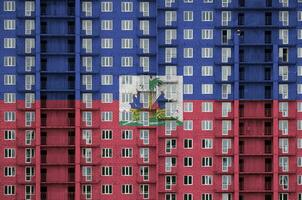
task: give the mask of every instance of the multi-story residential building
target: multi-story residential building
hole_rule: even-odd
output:
[[[0,200],[133,200],[302,200],[302,0],[1,0],[0,8],[0,128]]]

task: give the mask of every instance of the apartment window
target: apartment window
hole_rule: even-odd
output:
[[[104,57],[101,57],[101,66],[104,67],[112,67],[113,65],[113,57],[109,56],[111,57],[105,56],[107,57],[102,56]]]
[[[112,136],[113,134],[112,130],[102,130],[101,135],[102,140],[112,140]]]
[[[16,25],[15,20],[4,20],[4,30],[15,30]]]
[[[222,11],[221,14],[221,25],[224,26],[228,26],[230,21],[231,21],[231,17],[232,13],[231,11]]]
[[[113,10],[113,3],[111,2],[101,2],[101,12],[112,12]]]
[[[212,157],[202,157],[201,163],[201,167],[212,167],[213,163],[213,161]]]
[[[183,107],[184,112],[193,112],[193,103],[191,102],[184,102]]]
[[[16,103],[16,93],[4,93],[4,103]]]
[[[6,111],[8,112],[4,112],[4,121],[7,122],[14,122],[16,119],[16,113],[12,111]]]
[[[184,29],[183,32],[183,38],[186,40],[192,40],[194,36],[193,33],[193,29]]]
[[[184,149],[192,149],[193,147],[193,139],[184,139]]]
[[[125,140],[132,140],[133,136],[133,131],[131,130],[122,130],[121,135],[122,135],[122,139]]]
[[[15,195],[16,190],[16,186],[14,185],[5,185],[4,188],[4,195]]]
[[[209,40],[213,39],[213,29],[202,29],[201,34],[201,38],[204,40]]]
[[[207,131],[212,130],[213,130],[213,121],[211,120],[202,120],[201,123],[201,129],[204,130],[209,130]]]
[[[16,76],[14,75],[4,75],[4,85],[15,85],[16,83]]]
[[[212,149],[213,147],[213,139],[202,139],[201,142],[201,148],[204,149]]]
[[[92,16],[92,2],[82,2],[82,12],[84,12],[86,17],[88,16]]]
[[[133,47],[133,39],[127,38],[122,38],[121,41],[121,48],[124,49],[132,49]]]
[[[203,193],[201,196],[201,200],[212,200],[212,194],[208,193]],[[222,198],[222,200],[227,200],[229,199]]]
[[[82,188],[82,193],[85,197],[87,199],[91,199],[92,193],[92,186],[90,185],[83,185]]]
[[[193,200],[193,194],[185,193],[184,196],[183,200]]]
[[[201,86],[202,90],[202,94],[213,94],[213,84],[202,84]]]
[[[15,7],[15,1],[4,1],[3,4],[4,2],[3,10],[7,12],[14,12],[16,8]]]
[[[289,24],[289,12],[287,11],[279,11],[279,21],[281,21],[283,26],[288,26]],[[302,19],[301,16],[301,11],[298,11],[298,21]]]
[[[203,175],[201,178],[201,184],[204,185],[212,185],[213,179],[213,177],[209,175]]]
[[[14,148],[5,148],[4,151],[4,158],[15,158],[16,155],[15,150]]]
[[[112,121],[113,117],[113,113],[109,111],[105,112],[101,112],[101,120],[104,121]]]
[[[192,185],[193,183],[193,176],[191,175],[187,175],[185,176],[184,177],[184,185]]]
[[[213,21],[213,11],[202,11],[202,21]]]
[[[25,14],[24,12],[25,16],[31,16],[32,12],[36,11],[35,10],[35,2],[33,1],[25,1]]]
[[[133,168],[130,166],[125,166],[121,167],[121,175],[124,176],[132,176],[133,174]]]
[[[14,38],[4,38],[4,48],[15,48],[16,46],[16,39]]]
[[[82,23],[82,30],[86,32],[84,33],[87,35],[92,35],[92,20],[83,20]]]
[[[148,145],[149,143],[149,130],[140,130],[140,140],[142,140],[144,145]]]
[[[122,194],[132,194],[132,185],[130,184],[123,184],[121,190]]]
[[[113,186],[108,184],[103,184],[102,187],[102,194],[106,194],[109,195],[107,194],[112,194],[113,190]]]
[[[111,93],[102,93],[101,96],[101,102],[104,103],[112,103],[113,101],[113,94]]]
[[[112,158],[113,154],[113,150],[110,148],[102,148],[101,151],[101,157],[104,158]]]
[[[105,30],[105,31],[109,30],[113,30],[113,20],[101,20],[101,30]]]
[[[184,120],[183,122],[183,126],[184,130],[193,130],[193,121],[191,120]]]
[[[92,39],[89,39],[85,38],[87,39],[82,39],[82,48],[85,49],[85,53],[92,53]]]
[[[16,137],[15,130],[5,130],[4,133],[4,140],[15,140]]]
[[[193,158],[191,157],[184,157],[184,167],[192,167],[193,165]]]
[[[184,11],[183,13],[183,17],[184,21],[193,21],[193,11]]]
[[[140,2],[140,9],[139,9],[143,16],[145,17],[149,16],[149,2]]]
[[[128,31],[133,30],[133,20],[121,20],[121,30],[126,31]]]
[[[201,107],[202,112],[213,112],[213,102],[202,102]]]
[[[201,76],[213,76],[213,66],[202,66],[201,69]]]
[[[111,38],[102,38],[101,41],[101,48],[106,49],[112,49],[113,47],[113,39]]]
[[[10,56],[4,56],[4,66],[7,67],[12,67],[16,66],[16,57]]]
[[[186,94],[193,94],[193,84],[184,84],[184,88],[183,93]]]
[[[202,54],[201,55],[202,58],[212,58],[213,56],[213,48],[202,48],[201,51]]]
[[[184,50],[183,54],[184,52],[184,58],[193,58],[193,48],[185,48],[182,50]]]
[[[16,174],[16,168],[11,166],[6,166],[8,167],[4,167],[4,176],[7,177],[14,177]]]
[[[133,10],[133,2],[121,2],[121,12],[132,12]]]
[[[102,75],[101,78],[101,85],[112,85],[113,81],[113,79],[112,75]]]
[[[122,151],[122,155],[121,153],[122,158],[132,158],[132,148],[123,148]]]
[[[297,39],[300,40],[302,39],[302,29],[297,29]]]
[[[297,11],[298,19],[298,21],[302,21],[302,11]]]
[[[297,157],[297,167],[302,167],[302,157]]]
[[[193,76],[193,66],[184,66],[183,75],[186,76]]]
[[[133,57],[121,57],[121,66],[124,67],[133,67]]]
[[[112,174],[113,170],[112,167],[108,166],[102,166],[101,169],[101,175],[104,176],[112,176],[113,172]]]

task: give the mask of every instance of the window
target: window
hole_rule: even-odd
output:
[[[133,131],[131,130],[122,130],[121,134],[122,132],[122,139],[125,140],[132,140],[133,136]]]
[[[133,174],[133,168],[130,166],[125,166],[121,167],[121,175],[124,176],[132,176]]]
[[[133,30],[133,20],[121,20],[121,30],[125,30],[123,31],[129,30]]]
[[[108,166],[102,166],[101,169],[101,175],[104,176],[112,176],[113,172],[112,174],[113,170],[112,167]]]
[[[4,38],[4,48],[15,48],[16,46],[16,39],[14,38]]]
[[[203,193],[201,197],[201,200],[212,200],[212,194],[208,193]],[[227,200],[223,198],[222,198],[222,200]]]
[[[104,103],[112,103],[113,101],[113,94],[111,93],[102,93],[101,96],[101,102]]]
[[[111,38],[102,38],[101,41],[101,48],[106,49],[112,49],[113,47],[113,39]]]
[[[184,112],[193,112],[193,102],[184,102],[183,107]]]
[[[4,133],[4,140],[15,140],[16,136],[15,130],[5,130]]]
[[[124,67],[133,67],[133,57],[121,57],[121,66]]]
[[[184,30],[183,34],[183,38],[186,40],[192,40],[194,36],[193,33],[193,29],[184,29],[183,32]]]
[[[121,41],[121,48],[124,49],[132,49],[133,47],[133,39],[127,38],[122,38]]]
[[[212,183],[213,177],[209,175],[205,175],[201,177],[201,184],[204,185],[212,185]]]
[[[16,190],[16,186],[14,185],[5,185],[4,188],[4,195],[15,195]]]
[[[184,66],[183,75],[186,76],[193,76],[193,66]]]
[[[110,148],[102,148],[101,151],[101,157],[104,158],[112,158],[113,154],[113,150]]]
[[[82,48],[85,49],[85,53],[92,53],[92,39],[90,39],[84,38],[86,39],[82,39]]]
[[[6,111],[8,112],[4,112],[4,121],[7,122],[12,122],[16,120],[16,117],[15,112],[11,111]]]
[[[212,167],[213,163],[213,161],[212,157],[202,157],[201,163],[201,167]]]
[[[213,48],[202,48],[201,51],[202,49],[201,53],[203,54],[201,54],[202,58],[212,58],[213,56]]]
[[[193,194],[185,193],[184,196],[183,200],[193,200]]]
[[[203,0],[204,3],[213,3],[213,0]]]
[[[191,157],[184,157],[184,167],[192,167],[193,165],[193,158]]]
[[[7,177],[14,177],[16,174],[16,168],[11,166],[6,166],[8,167],[4,167],[4,176]]]
[[[193,130],[193,121],[191,120],[184,120],[183,122],[183,126],[184,130]]]
[[[108,184],[103,184],[102,187],[102,194],[112,194],[113,190],[113,186]]]
[[[101,84],[104,85],[112,85],[113,81],[113,76],[111,75],[102,75],[101,78]]]
[[[204,130],[213,130],[213,121],[209,120],[202,120],[201,123],[201,129]]]
[[[86,17],[88,16],[92,16],[92,2],[82,2],[82,12],[84,12]]]
[[[192,149],[193,147],[193,140],[191,139],[184,139],[184,149]]]
[[[213,76],[213,66],[202,66],[201,69],[201,76]]]
[[[213,11],[202,11],[202,21],[213,21]]]
[[[101,66],[104,67],[112,67],[113,65],[113,57],[109,56],[111,57],[106,57],[108,56],[104,57],[105,56],[101,57]]]
[[[4,56],[4,66],[7,67],[11,67],[16,66],[16,57],[10,56]]]
[[[106,112],[101,112],[101,120],[104,121],[112,121],[113,117],[113,113],[108,111]]]
[[[87,35],[92,35],[92,20],[83,20],[82,23],[82,30],[86,32],[84,33]]]
[[[16,76],[14,75],[4,75],[4,85],[15,85],[16,83]]]
[[[101,30],[105,30],[105,31],[109,30],[113,30],[113,20],[101,20]]]
[[[121,2],[121,12],[132,12],[133,10],[133,2]]]
[[[32,14],[33,11],[34,13],[35,9],[35,2],[33,1],[25,1],[25,14],[24,12],[25,16],[31,16]]]
[[[92,193],[92,186],[90,185],[83,185],[82,188],[82,193],[85,197],[87,199],[91,199]]]
[[[132,148],[123,148],[121,152],[121,157],[124,158],[131,158],[133,153],[131,152],[133,152]]]
[[[112,12],[113,10],[113,3],[111,2],[101,2],[101,12]]]
[[[302,167],[302,157],[297,157],[297,167]]]
[[[202,102],[201,108],[202,112],[213,112],[213,102]]]
[[[16,103],[16,93],[4,93],[4,103]]]
[[[184,21],[193,21],[193,11],[184,11],[183,13],[183,17]]]
[[[204,149],[212,149],[213,147],[213,140],[211,139],[202,139],[201,144],[201,148]]]
[[[193,183],[193,176],[191,175],[187,175],[185,176],[184,177],[184,185],[192,185]]]
[[[213,29],[202,29],[201,38],[204,40],[209,40],[213,39]]]
[[[11,12],[15,11],[16,7],[15,9],[15,1],[4,1],[3,4],[4,2],[3,10],[7,12]]]
[[[4,158],[15,158],[16,154],[15,153],[15,149],[13,148],[5,148],[4,151]]]
[[[224,26],[228,26],[230,21],[231,21],[231,13],[232,15],[231,11],[222,11],[221,14],[221,25]]]
[[[15,20],[4,20],[4,30],[15,30],[16,25]]]
[[[201,86],[202,90],[202,94],[213,94],[213,84],[202,84]]]
[[[122,187],[121,191],[123,195],[124,194],[132,194],[132,185],[128,184],[123,184]]]
[[[186,94],[193,94],[193,84],[184,84],[184,86],[183,93]]]
[[[184,52],[184,58],[193,58],[193,48],[185,48],[182,50],[184,50],[183,54]]]

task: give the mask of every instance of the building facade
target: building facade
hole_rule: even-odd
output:
[[[0,36],[0,200],[117,200],[143,199],[158,200],[302,200],[302,0],[34,0],[2,0],[0,6],[1,31]]]

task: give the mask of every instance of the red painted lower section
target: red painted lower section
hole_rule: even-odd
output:
[[[117,101],[107,104],[103,104],[94,100],[92,108],[86,108],[85,104],[79,102],[57,101],[37,102],[29,108],[25,108],[24,101],[19,101],[15,104],[6,104],[1,100],[0,105],[0,151],[3,156],[6,149],[11,148],[15,149],[15,158],[1,158],[0,171],[4,172],[4,167],[11,166],[16,168],[15,176],[5,177],[3,172],[0,178],[0,199],[6,200],[17,199],[25,199],[25,185],[33,185],[35,189],[32,199],[62,200],[81,199],[89,199],[84,194],[83,188],[91,188],[91,198],[104,200],[121,199],[144,199],[139,189],[144,185],[149,188],[148,199],[159,200],[169,199],[166,196],[176,194],[177,199],[183,199],[185,194],[191,194],[196,199],[202,199],[202,195],[207,193],[212,195],[212,199],[222,199],[226,193],[232,194],[232,200],[278,200],[280,192],[288,195],[288,199],[296,199],[298,194],[302,190],[302,186],[297,184],[297,175],[302,174],[302,168],[297,167],[297,157],[302,156],[302,150],[297,148],[297,139],[301,133],[297,128],[297,120],[302,119],[302,113],[297,111],[297,101],[288,101],[288,115],[281,114],[278,101],[238,101],[230,102],[231,110],[222,116],[225,104],[220,101],[212,101],[213,112],[202,112],[202,106],[205,101],[193,101],[193,112],[184,112],[184,121],[192,121],[193,130],[186,130],[181,125],[169,135],[165,134],[165,127],[132,127],[119,125],[119,105]],[[30,181],[25,179],[25,167],[34,166],[35,172]],[[4,185],[16,185],[15,195],[4,195]],[[4,130],[16,130],[16,139],[9,140],[4,138]],[[12,122],[5,121],[4,116],[7,111],[16,112],[16,120]],[[145,145],[140,137],[141,130],[149,130],[149,143]],[[280,156],[288,158],[288,170],[283,170],[279,165]],[[30,124],[26,124],[25,117],[27,112],[35,112],[35,120]],[[279,180],[281,175],[288,176],[288,188],[281,188]],[[90,125],[83,121],[84,112],[92,112],[92,124]],[[103,121],[101,112],[113,112],[113,117],[111,121]],[[139,156],[143,148],[149,149],[149,160],[145,161]],[[92,167],[91,180],[87,179],[83,173],[83,167]],[[126,184],[133,185],[130,194],[122,194],[122,187]],[[26,132],[30,130],[34,130],[35,136],[31,142],[26,141]],[[279,147],[280,139],[288,139],[287,152]],[[148,181],[141,175],[141,167],[148,167],[149,171]],[[280,120],[285,120],[288,125],[288,131],[281,131],[279,126]],[[92,137],[91,143],[84,139],[83,134],[85,130],[91,131]],[[122,175],[122,167],[132,166],[132,173],[128,175]],[[208,119],[213,127],[209,130],[203,130],[202,123]],[[34,156],[26,161],[26,151],[32,148],[35,152]],[[211,166],[202,166],[206,156],[213,160]],[[223,169],[223,161],[227,158],[231,159],[230,166]],[[169,171],[166,164],[169,159],[176,160]],[[192,176],[192,184],[185,184],[184,176]],[[212,148],[206,148],[203,144],[205,140],[212,141]],[[127,139],[122,136],[125,131],[132,132],[132,137]],[[91,158],[85,159],[83,154],[91,149]],[[230,177],[230,185],[223,185],[223,179]],[[102,167],[107,167],[108,176],[102,175]],[[124,156],[126,147],[132,150],[128,157]],[[185,159],[192,159],[192,165],[185,166]],[[225,131],[224,124],[231,123],[231,128]],[[192,140],[192,146],[184,146],[187,140]],[[223,150],[223,145],[230,143],[230,149]],[[177,180],[170,186],[167,180],[174,180],[174,176]],[[112,194],[103,194],[105,186]],[[211,178],[209,185],[202,182],[207,178]],[[166,148],[168,144],[176,145],[170,150]]]

